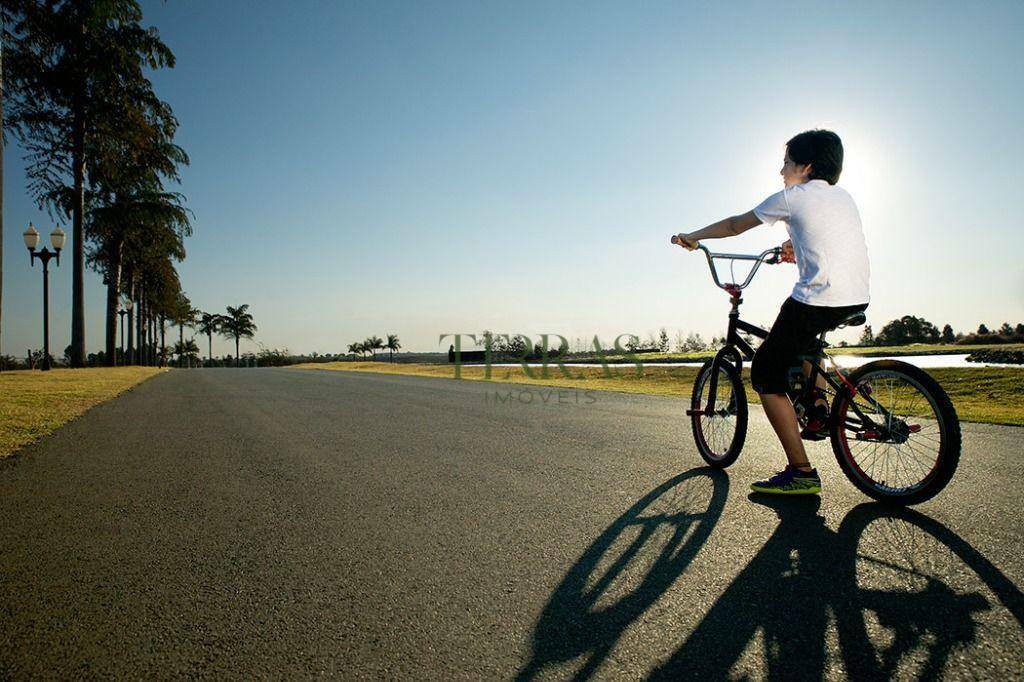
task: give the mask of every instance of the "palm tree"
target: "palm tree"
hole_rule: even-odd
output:
[[[358,354],[362,354],[363,350],[361,344],[357,342],[348,345],[347,351],[353,355]]]
[[[375,335],[372,336],[367,338],[364,342],[364,346],[372,355],[371,360],[375,360],[375,350],[385,348],[383,340]]]
[[[133,284],[125,274],[146,268],[146,262],[168,257],[180,261],[185,257],[183,238],[191,234],[188,210],[181,206],[177,195],[155,190],[126,190],[109,202],[92,208],[89,213],[89,233],[99,243],[90,256],[90,265],[103,273],[107,291],[106,322],[106,342],[109,347],[115,343],[118,300],[121,294],[130,294]],[[176,304],[170,318],[177,322],[180,316]]]
[[[219,333],[226,338],[234,338],[236,347],[236,367],[240,362],[239,346],[240,338],[253,338],[254,334],[258,329],[253,320],[253,316],[247,312],[249,305],[244,304],[236,308],[227,305],[227,315],[220,316]]]
[[[192,308],[191,303],[184,292],[179,292],[179,296],[173,307],[171,319],[173,323],[179,327],[179,344],[185,345],[184,334],[184,327],[194,328],[196,324],[196,309]],[[179,355],[179,366],[182,358]]]
[[[11,22],[4,36],[8,49],[6,64],[12,98],[7,120],[27,153],[29,188],[37,201],[72,219],[72,367],[85,366],[84,282],[87,162],[95,140],[114,139],[132,134],[134,126],[124,124],[138,105],[158,101],[146,76],[148,70],[174,66],[174,57],[155,29],[141,27],[142,12],[136,0],[107,0],[103,2],[44,2],[37,0],[3,4]]]
[[[179,342],[184,344],[184,328],[187,326],[193,329],[196,324],[196,317],[199,311],[193,308],[190,301],[185,294],[181,292],[175,304],[172,317],[173,322],[179,327]]]
[[[151,360],[155,363],[159,359],[163,360],[165,344],[165,325],[167,318],[173,316],[181,293],[180,280],[171,258],[159,252],[152,252],[143,264],[141,276],[145,293],[144,299],[147,315],[147,325],[150,331]],[[160,354],[155,353],[159,342]]]
[[[385,346],[389,351],[389,361],[393,363],[393,352],[398,351],[401,347],[398,336],[393,334],[387,334],[387,341]]]
[[[178,361],[179,367],[183,367],[187,361],[189,368],[194,360],[198,360],[200,351],[193,338],[186,341],[180,341],[175,344],[174,350],[174,354],[178,356]]]
[[[217,314],[202,312],[198,312],[199,317],[196,329],[200,334],[208,335],[209,349],[209,359],[211,366],[213,361],[212,356],[212,335],[219,332],[219,328],[222,316]]]

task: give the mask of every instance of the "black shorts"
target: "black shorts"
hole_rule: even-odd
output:
[[[798,301],[790,297],[783,304],[769,335],[757,349],[751,365],[751,382],[755,391],[761,394],[782,394],[790,391],[790,379],[793,373],[802,366],[803,357],[808,354],[817,336],[831,328],[841,320],[853,313],[865,310],[868,304],[837,307],[813,306]]]

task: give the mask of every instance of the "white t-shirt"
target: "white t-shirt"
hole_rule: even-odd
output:
[[[869,265],[867,248],[858,209],[847,191],[820,178],[784,189],[767,198],[752,211],[765,225],[784,220],[792,242],[799,271],[799,280],[793,289],[792,298],[809,305],[836,307],[869,303]]]

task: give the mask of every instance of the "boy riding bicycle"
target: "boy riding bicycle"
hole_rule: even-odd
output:
[[[770,478],[750,485],[757,492],[784,494],[819,494],[822,486],[817,472],[810,464],[801,439],[819,440],[827,436],[827,405],[822,377],[818,379],[818,393],[808,427],[801,433],[795,409],[788,395],[792,375],[816,337],[851,314],[866,309],[869,301],[869,270],[868,255],[859,213],[851,195],[836,185],[842,169],[843,149],[839,136],[828,130],[810,130],[789,139],[781,173],[785,187],[745,214],[721,220],[693,233],[680,233],[672,240],[691,251],[697,248],[699,240],[735,236],[759,225],[785,221],[790,239],[782,245],[784,261],[797,263],[800,277],[790,297],[785,301],[767,339],[758,348],[751,366],[751,382],[789,461],[785,469]]]

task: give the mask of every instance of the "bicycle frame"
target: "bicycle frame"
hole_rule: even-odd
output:
[[[742,372],[743,360],[751,361],[756,353],[753,348],[738,332],[743,331],[762,339],[768,338],[769,331],[740,319],[739,307],[742,302],[741,291],[751,282],[761,263],[774,264],[780,262],[781,248],[769,249],[758,256],[737,254],[713,253],[701,244],[698,248],[704,252],[716,285],[730,294],[731,307],[725,344],[716,354],[712,362],[711,375],[708,388],[708,403],[701,408],[687,410],[687,415],[712,414],[716,402],[719,371],[723,362],[731,362],[738,373]],[[822,368],[822,360],[829,356],[823,351],[826,346],[823,332],[816,347],[800,359],[810,363],[811,369],[803,389],[789,395],[794,401],[801,396],[810,393],[816,385],[819,375],[837,394],[846,391],[850,398],[850,408],[861,421],[857,423],[847,418],[846,426],[860,433],[871,432],[876,433],[878,438],[891,438],[890,429],[880,425],[863,413],[853,399],[858,393],[857,388],[850,383],[835,364],[838,381]],[[720,280],[714,263],[715,259],[754,261],[754,266],[742,283],[732,282],[723,284]],[[888,411],[870,395],[861,396],[886,418],[886,425],[892,421]]]

